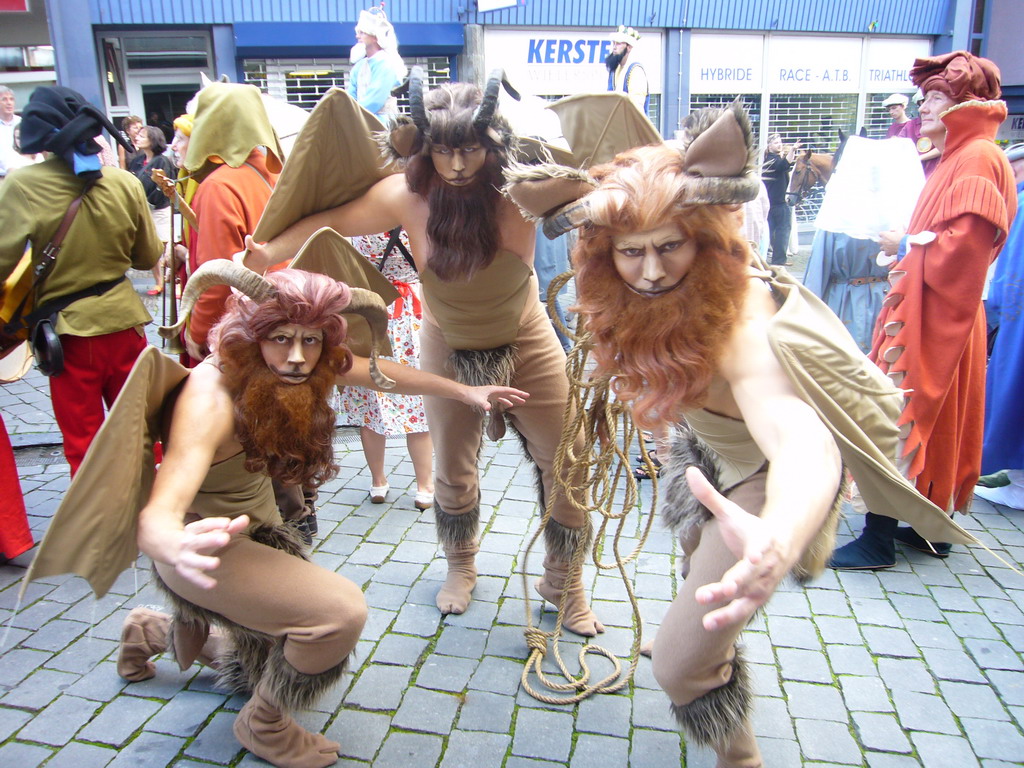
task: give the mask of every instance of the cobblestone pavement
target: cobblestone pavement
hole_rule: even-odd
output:
[[[522,552],[538,522],[530,473],[514,441],[486,445],[481,455],[483,536],[478,560],[481,576],[470,609],[462,616],[440,617],[432,601],[446,569],[434,536],[432,515],[412,508],[413,472],[401,444],[389,441],[390,497],[384,506],[367,503],[369,477],[354,434],[339,434],[340,476],[322,489],[314,560],[363,586],[371,612],[349,678],[299,721],[342,743],[340,766],[516,768],[629,766],[707,768],[715,764],[710,752],[683,743],[644,658],[633,682],[618,694],[594,696],[571,708],[541,704],[519,686],[525,657]],[[897,568],[879,573],[826,573],[807,588],[785,585],[743,637],[756,679],[755,727],[768,766],[868,766],[872,768],[1001,766],[1024,765],[1024,579],[983,550],[959,547],[944,561],[913,552],[899,554]],[[18,607],[17,592],[30,552],[0,570],[0,767],[49,767],[266,765],[239,748],[230,725],[243,700],[217,691],[210,671],[197,666],[183,673],[166,657],[158,659],[155,679],[130,685],[117,676],[114,663],[121,621],[133,605],[160,603],[143,558],[98,602],[79,577],[62,577],[35,581]],[[57,440],[44,379],[36,373],[0,391],[0,407],[13,438],[33,530],[41,537],[69,481]],[[671,537],[656,524],[639,559],[629,567],[649,637],[677,589],[678,556]],[[630,604],[619,576],[588,567],[584,573],[596,610],[608,628],[598,643],[624,658],[633,640]],[[965,524],[1004,559],[1024,569],[1024,514],[979,501]],[[595,679],[609,674],[609,662],[589,656]],[[566,643],[562,656],[574,667],[579,639]],[[639,520],[627,530],[625,548],[637,540]],[[533,553],[527,570],[537,574],[542,556]],[[547,610],[542,626],[554,625]]]

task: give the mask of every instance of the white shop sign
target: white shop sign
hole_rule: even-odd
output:
[[[608,73],[603,61],[611,50],[610,30],[549,29],[527,30],[507,30],[486,28],[484,32],[484,58],[487,71],[503,67],[511,84],[525,94],[539,96],[566,95],[607,90]],[[628,63],[638,62],[643,65],[648,78],[650,93],[662,92],[663,46],[661,32],[640,30],[641,38],[631,51]]]
[[[775,93],[836,93],[913,91],[909,78],[909,70],[914,58],[930,55],[930,42],[926,39],[835,37],[784,35],[693,34],[690,46],[690,89],[692,93],[757,93],[765,90]]]
[[[1014,143],[1024,142],[1024,115],[1020,114],[1010,114],[1000,127],[997,134],[997,139]]]

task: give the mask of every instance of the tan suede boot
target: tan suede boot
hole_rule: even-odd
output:
[[[545,573],[535,585],[537,592],[556,608],[560,607],[563,590],[568,590],[562,626],[577,634],[588,637],[604,632],[604,628],[590,607],[579,576],[571,583],[567,584],[570,562],[548,554],[544,561]]]
[[[154,663],[149,659],[164,652],[167,648],[168,631],[171,625],[171,615],[139,606],[131,611],[123,625],[117,664],[118,674],[123,678],[132,682],[138,682],[154,677],[156,672]]]
[[[254,691],[251,698],[240,711],[233,724],[233,732],[238,740],[247,750],[280,768],[324,768],[337,762],[340,745],[318,733],[311,733],[300,726],[292,717],[282,711],[267,694],[265,683],[261,682]]]
[[[477,580],[477,571],[475,563],[475,556],[479,550],[479,544],[474,540],[467,543],[444,546],[448,567],[447,577],[436,597],[436,604],[442,614],[463,614],[471,601],[471,596]]]
[[[727,743],[713,746],[717,756],[716,768],[763,768],[763,760],[749,720],[745,720]]]

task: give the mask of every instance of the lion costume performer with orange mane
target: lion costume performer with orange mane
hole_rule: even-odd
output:
[[[833,547],[845,465],[886,514],[914,517],[921,525],[964,541],[974,540],[913,489],[894,467],[898,438],[895,424],[904,396],[869,362],[829,309],[782,270],[760,269],[739,231],[736,208],[758,194],[754,149],[747,114],[736,104],[725,110],[701,110],[689,116],[680,145],[642,146],[587,170],[515,168],[508,176],[507,194],[544,222],[549,236],[577,226],[581,237],[573,254],[580,316],[586,330],[577,350],[592,350],[596,363],[593,380],[605,380],[614,398],[632,405],[635,422],[648,426],[676,424],[681,434],[662,476],[662,517],[680,533],[684,581],[652,645],[654,671],[687,737],[715,749],[719,768],[752,768],[763,764],[751,727],[749,678],[737,640],[744,626],[789,572],[801,580],[820,574]],[[623,98],[612,93],[588,99]]]
[[[215,667],[224,686],[250,697],[234,721],[233,732],[245,749],[283,768],[316,768],[336,763],[339,744],[301,727],[288,713],[309,707],[342,676],[368,615],[361,589],[341,575],[312,563],[296,528],[281,521],[271,481],[317,486],[334,477],[332,388],[349,384],[454,398],[485,411],[492,399],[506,408],[522,403],[526,394],[507,387],[470,387],[387,361],[376,362],[376,343],[386,331],[387,311],[379,296],[320,275],[288,268],[264,278],[231,261],[215,260],[198,268],[185,288],[181,313],[186,317],[202,290],[227,284],[243,294],[229,297],[225,314],[211,332],[213,353],[190,372],[151,347],[144,352],[62,503],[25,580],[71,571],[87,577],[99,597],[142,550],[153,560],[158,585],[173,608],[173,614],[136,606],[125,619],[117,661],[118,674],[133,683],[156,675],[152,658],[170,649],[182,671],[198,660]],[[358,318],[370,324],[374,338],[369,358],[352,353],[347,326]],[[152,445],[163,434],[165,452],[154,483]],[[342,238],[327,232],[320,239]]]

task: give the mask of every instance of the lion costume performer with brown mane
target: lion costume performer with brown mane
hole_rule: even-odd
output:
[[[680,533],[685,579],[652,645],[654,672],[688,738],[715,749],[719,768],[752,768],[763,764],[750,724],[751,689],[737,637],[789,572],[804,580],[821,572],[833,546],[845,463],[863,489],[892,515],[908,516],[961,541],[973,540],[913,489],[894,467],[898,438],[895,422],[904,397],[864,356],[829,309],[784,272],[754,267],[754,257],[740,235],[735,209],[758,193],[754,149],[747,114],[736,104],[725,110],[701,110],[689,116],[681,144],[632,148],[588,170],[513,168],[506,192],[531,214],[544,218],[548,235],[579,226],[581,238],[573,254],[580,316],[586,330],[578,349],[592,351],[596,364],[592,378],[608,380],[615,397],[632,405],[635,422],[642,426],[677,424],[681,434],[663,474],[663,518]],[[625,112],[633,107],[617,94],[585,97],[599,101],[618,97]],[[573,131],[565,131],[576,156]]]
[[[153,559],[158,584],[174,608],[173,615],[138,606],[125,619],[117,662],[118,674],[133,682],[156,675],[151,658],[170,649],[183,671],[197,659],[213,666],[228,689],[251,696],[234,721],[234,735],[247,750],[283,768],[316,768],[336,763],[339,744],[301,727],[288,713],[308,707],[341,677],[366,621],[368,607],[357,584],[311,562],[294,526],[282,524],[270,480],[318,486],[337,474],[332,447],[334,416],[328,397],[334,386],[357,385],[458,399],[472,407],[487,411],[491,399],[505,408],[522,403],[526,394],[507,387],[470,387],[376,358],[376,342],[386,330],[387,311],[379,295],[301,270],[283,269],[264,278],[230,261],[216,260],[193,273],[182,302],[184,316],[204,289],[225,283],[244,293],[229,298],[226,312],[211,333],[213,353],[190,373],[151,347],[144,353],[56,515],[27,579],[70,571],[86,576],[100,596],[141,550]],[[369,322],[375,339],[370,358],[354,355],[347,343],[348,321],[342,312]],[[152,444],[166,420],[164,459],[153,483]],[[136,452],[124,448],[141,442]]]
[[[530,401],[508,417],[537,468],[542,506],[552,498],[551,521],[544,527],[547,553],[538,592],[556,607],[567,592],[563,624],[576,633],[591,636],[604,630],[589,606],[580,577],[568,575],[572,554],[585,543],[585,519],[556,481],[553,465],[567,400],[566,358],[540,303],[532,266],[536,227],[500,194],[503,170],[515,156],[517,142],[506,121],[495,111],[503,76],[493,73],[485,92],[468,83],[449,83],[424,93],[421,69],[412,69],[409,92],[412,117],[401,120],[388,132],[378,134],[392,170],[357,195],[325,210],[324,202],[342,185],[322,167],[322,145],[340,130],[319,117],[346,110],[345,93],[326,96],[305,127],[277,189],[287,190],[293,179],[301,185],[327,188],[314,209],[304,211],[305,218],[277,216],[274,196],[253,238],[247,238],[247,265],[260,272],[281,260],[316,229],[327,226],[346,236],[378,233],[402,226],[407,232],[423,287],[422,369],[466,383],[510,384],[530,392]],[[435,452],[435,518],[449,573],[435,600],[442,613],[462,613],[468,608],[476,581],[480,503],[478,456],[484,427],[481,414],[449,401],[427,397],[425,405]],[[352,153],[358,132],[348,124],[340,151]],[[495,440],[504,433],[504,420],[492,417],[487,433]],[[300,171],[304,147],[317,147],[305,171]],[[325,125],[322,141],[311,131]],[[356,118],[368,125],[369,114],[361,112]]]

